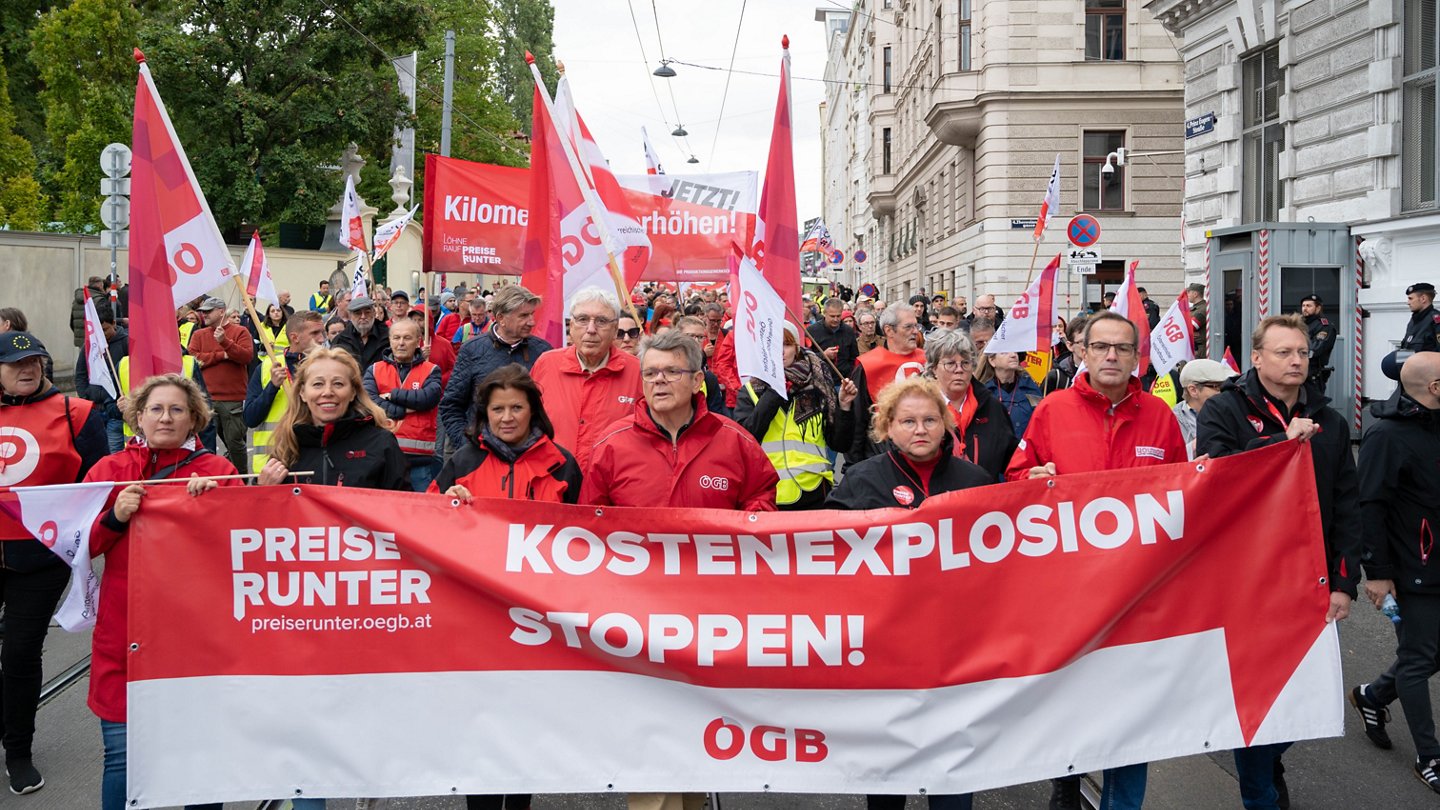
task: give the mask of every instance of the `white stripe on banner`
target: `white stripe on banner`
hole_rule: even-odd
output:
[[[1200,750],[1221,751],[1243,744],[1229,679],[1223,631],[1216,630],[1159,641],[1102,649],[1055,673],[930,690],[799,690],[713,689],[631,674],[573,671],[182,678],[129,683],[129,796],[135,807],[302,796],[418,796],[462,794],[675,791],[878,793],[947,793],[982,790],[1114,765],[1165,759]],[[1255,743],[1334,736],[1344,728],[1338,642],[1333,623],[1322,630],[1290,682],[1309,687],[1282,691],[1269,718],[1285,718],[1283,731],[1261,725]],[[719,718],[740,727],[746,739],[728,759],[706,754],[707,728]],[[1150,713],[1166,696],[1185,694],[1161,724]],[[718,729],[711,744],[731,750],[731,731]],[[823,758],[817,748],[798,729],[823,733]]]

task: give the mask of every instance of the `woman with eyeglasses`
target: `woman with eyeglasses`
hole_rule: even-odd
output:
[[[947,407],[956,425],[953,446],[954,452],[982,468],[999,480],[1018,444],[1018,440],[1004,408],[990,390],[974,382],[975,348],[968,335],[958,331],[942,330],[933,334],[926,348],[927,373],[936,381],[947,402]]]
[[[142,509],[148,490],[156,486],[180,486],[182,478],[189,494],[195,497],[218,486],[242,486],[241,479],[217,481],[212,478],[237,474],[231,462],[205,449],[197,437],[212,417],[204,395],[194,381],[176,374],[149,378],[129,399],[124,418],[137,434],[123,450],[102,459],[87,473],[86,481],[154,481],[148,484],[131,484],[109,497],[109,502],[91,531],[91,556],[106,556],[92,645],[89,706],[100,719],[104,752],[101,790],[102,810],[120,810],[126,806],[127,723],[126,678],[128,666],[127,652],[129,527],[135,514]],[[220,808],[219,803],[203,807]]]

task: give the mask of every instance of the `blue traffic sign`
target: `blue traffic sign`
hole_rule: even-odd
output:
[[[854,263],[864,263],[867,257],[867,255],[863,249],[857,249],[852,256]]]
[[[845,256],[842,250],[836,249],[830,255],[831,264],[843,264]]]
[[[1095,217],[1087,214],[1081,214],[1072,218],[1068,224],[1067,235],[1070,242],[1077,247],[1086,248],[1095,244],[1099,239],[1101,231],[1098,221]]]

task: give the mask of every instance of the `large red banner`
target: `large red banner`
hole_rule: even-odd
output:
[[[651,240],[651,253],[642,279],[660,281],[724,281],[728,276],[727,262],[732,242],[749,245],[755,229],[756,181],[755,172],[734,172],[704,175],[618,175],[628,203]],[[428,155],[426,165],[423,267],[429,272],[522,275],[525,233],[528,223],[529,169],[498,166]]]
[[[467,506],[440,495],[368,493],[306,486],[217,490],[197,499],[161,488],[150,493],[131,533],[129,796],[140,807],[276,796],[391,796],[463,793],[688,790],[828,792],[961,792],[1256,743],[1340,735],[1343,709],[1337,638],[1325,619],[1328,589],[1308,446],[1289,443],[1227,459],[1006,484],[936,497],[916,510],[750,514],[709,510],[626,509],[483,500]]]

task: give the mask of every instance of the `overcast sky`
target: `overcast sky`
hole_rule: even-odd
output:
[[[826,54],[823,24],[814,20],[816,8],[837,6],[823,0],[653,0],[622,0],[555,0],[554,54],[565,64],[577,107],[616,173],[644,173],[645,165],[640,129],[644,125],[667,173],[750,170],[764,173],[778,89],[782,34],[790,38],[797,214],[800,222],[820,214],[821,169],[818,108],[825,95],[822,82],[802,80],[823,78]],[[651,78],[662,52],[657,41],[657,30],[667,58],[722,68],[714,71],[675,64],[676,78]],[[722,120],[721,103],[738,24],[740,33],[733,67],[766,75],[732,74]],[[678,121],[689,133],[688,138],[673,138],[670,134]],[[692,153],[701,161],[697,166],[685,163]]]

